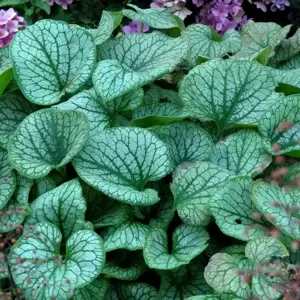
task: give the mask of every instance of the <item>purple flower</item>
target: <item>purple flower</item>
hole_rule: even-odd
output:
[[[45,0],[43,1],[47,1],[51,6],[54,5],[54,2],[59,5],[64,9],[66,10],[69,7],[67,6],[73,2],[73,0]]]
[[[1,48],[9,44],[18,30],[24,28],[26,24],[26,23],[23,17],[17,15],[17,13],[12,7],[7,10],[0,9],[0,48]]]
[[[285,7],[290,6],[290,2],[287,0],[260,0],[262,1],[257,1],[253,2],[254,6],[255,4],[257,8],[262,10],[263,12],[267,12],[268,6],[272,12],[274,12],[278,10],[282,10],[281,11],[285,10]],[[252,3],[252,0],[247,0],[251,3]]]
[[[135,21],[132,21],[127,25],[123,27],[123,31],[125,34],[129,34],[140,33],[142,32],[142,24],[140,22],[133,20]],[[143,24],[143,32],[145,32],[149,31],[150,28],[149,27],[147,24]]]
[[[192,2],[195,6],[200,7],[204,4],[204,0],[192,0]]]

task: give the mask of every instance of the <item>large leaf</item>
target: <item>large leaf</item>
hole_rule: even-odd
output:
[[[210,161],[227,169],[237,175],[244,176],[248,175],[254,177],[263,172],[272,162],[272,156],[267,153],[264,148],[261,136],[253,130],[242,130],[225,138],[225,140],[218,143],[214,149],[211,150]]]
[[[266,150],[270,153],[274,155],[285,154],[289,154],[292,156],[300,157],[300,95],[291,95],[293,96],[284,97],[275,105],[270,107],[266,113],[262,117],[259,125],[260,131],[264,138],[264,143]],[[276,144],[276,149],[274,145],[274,144]]]
[[[203,121],[214,121],[218,125],[219,133],[222,133],[224,129],[239,125],[256,126],[265,110],[269,108],[276,101],[279,96],[273,92],[276,86],[275,81],[270,74],[268,69],[255,62],[245,61],[225,60],[223,61],[210,61],[194,68],[184,79],[180,88],[180,95],[186,110],[194,117]]]
[[[182,33],[183,38],[187,40],[189,44],[189,52],[187,58],[188,62],[190,66],[195,66],[197,63],[197,58],[200,57],[208,58],[209,59],[220,58],[224,56],[229,53],[233,54],[239,51],[242,45],[240,34],[235,30],[227,30],[222,38],[215,30],[208,26],[200,24],[194,24],[187,27]]]
[[[148,231],[148,226],[138,222],[132,222],[128,221],[118,226],[110,227],[106,228],[101,234],[103,238],[105,251],[107,252],[119,249],[124,249],[132,251],[138,250],[144,248],[146,243],[146,238]]]
[[[13,74],[12,63],[9,57],[9,47],[5,47],[0,49],[0,95],[2,95],[13,77]]]
[[[86,286],[82,288],[74,290],[74,296],[73,294],[72,300],[93,300],[106,299],[106,296],[108,292],[110,285],[109,280],[105,278],[100,278],[93,281],[93,282]]]
[[[299,199],[295,193],[286,191],[275,184],[271,184],[258,180],[253,184],[252,189],[252,194],[253,200],[255,204],[259,211],[265,215],[270,215],[270,221],[277,227],[285,234],[295,239],[300,239],[300,230],[299,223],[300,217],[297,208],[299,203]]]
[[[297,54],[290,59],[281,63],[276,67],[279,69],[286,70],[290,70],[299,69],[300,67],[300,54]],[[300,49],[300,44],[299,46],[299,51]]]
[[[140,34],[126,35],[119,38],[110,40],[100,45],[98,49],[99,57],[100,61],[93,75],[93,83],[98,94],[106,101],[114,99],[138,87],[140,87],[174,70],[176,66],[182,62],[186,55],[188,46],[181,38],[173,39],[159,32],[154,32],[150,34]]]
[[[78,26],[70,26],[66,23],[61,21],[47,20],[41,20],[21,31],[17,33],[11,44],[11,56],[13,63],[15,76],[19,86],[27,99],[34,103],[42,105],[49,105],[59,102],[62,96],[66,93],[73,93],[78,91],[90,77],[93,71],[96,57],[96,50],[92,36],[84,29]]]
[[[144,299],[151,300],[156,300],[157,298],[157,290],[152,286],[148,284],[136,282],[137,283],[124,283],[120,282],[117,286],[117,297],[119,297],[114,299],[117,300],[126,300],[130,299],[139,300],[146,300]]]
[[[233,174],[225,169],[211,163],[203,162],[202,163],[186,164],[184,163],[177,168],[173,177],[173,182],[171,186],[171,189],[174,196],[174,203],[180,217],[185,224],[194,225],[200,225],[204,226],[207,225],[210,219],[209,203],[214,194],[224,185]]]
[[[54,189],[42,195],[31,204],[31,208],[32,212],[30,216],[26,221],[26,225],[35,225],[41,222],[48,222],[57,226],[62,234],[63,241],[69,238],[75,232],[85,228],[85,216],[86,206],[85,199],[83,198],[81,186],[77,178],[65,183]]]
[[[1,209],[2,213],[0,217],[0,233],[13,231],[21,225],[26,217],[30,214],[30,210],[28,204],[29,194],[33,184],[33,180],[28,179],[17,174],[16,179],[16,187],[13,194],[6,205]]]
[[[110,126],[117,116],[120,111],[128,111],[132,110],[136,108],[141,104],[143,96],[143,90],[141,89],[134,90],[126,94],[111,101],[107,102],[102,101],[102,99],[97,96],[94,89],[92,89],[77,94],[67,101],[56,106],[61,109],[71,110],[75,110],[83,112],[87,117],[89,121],[91,131],[96,131],[100,132],[104,129]]]
[[[110,38],[114,30],[121,22],[123,17],[121,12],[115,12],[103,11],[102,14],[100,22],[97,29],[90,29],[89,31],[93,37],[96,45],[100,45],[101,44]]]
[[[13,194],[16,187],[16,180],[14,172],[13,172],[8,159],[8,155],[7,151],[0,147],[0,208],[2,208],[6,205],[10,198]]]
[[[273,56],[270,63],[274,64],[285,61],[291,58],[295,55],[300,51],[300,30],[297,30],[295,34],[291,37],[287,39],[282,40],[281,42],[276,49],[276,53],[274,57]]]
[[[253,214],[256,212],[256,208],[252,202],[250,193],[250,189],[252,182],[251,178],[247,177],[240,177],[229,180],[219,192],[213,196],[210,202],[209,201],[210,210],[215,219],[217,224],[224,234],[242,240],[247,241],[256,238],[261,237],[265,235],[266,229],[263,222],[254,218]]]
[[[140,22],[148,25],[153,28],[160,29],[167,29],[172,28],[181,27],[181,23],[178,21],[177,17],[171,14],[168,9],[164,8],[145,9],[141,9],[135,5],[131,4],[127,5],[134,9],[135,10],[129,9],[124,9],[123,12],[124,16],[125,16],[132,20],[136,20]]]
[[[209,154],[213,149],[213,141],[209,134],[205,130],[198,126],[192,123],[177,123],[172,125],[158,127],[154,132],[158,135],[160,139],[166,143],[170,150],[170,154],[172,163],[176,166],[184,162],[193,162],[205,160],[208,158]]]
[[[73,160],[73,164],[80,177],[89,184],[111,197],[126,203],[134,205],[150,205],[160,201],[156,191],[145,188],[145,184],[149,181],[155,181],[167,175],[171,170],[171,164],[169,160],[169,155],[167,147],[153,134],[143,129],[135,128],[117,128],[104,131],[103,133],[91,137],[88,144]]]
[[[16,270],[12,273],[15,284],[24,291],[26,299],[48,300],[54,297],[58,300],[69,299],[74,289],[80,288],[92,282],[100,273],[105,261],[105,256],[102,239],[96,233],[86,230],[82,230],[75,233],[68,240],[66,246],[66,253],[60,253],[62,236],[56,226],[48,223],[39,223],[29,232],[21,237],[12,248],[10,252],[9,260],[11,267]]]
[[[290,25],[282,28],[279,24],[268,22],[270,23],[263,23],[259,22],[255,23],[253,22],[249,22],[243,26],[242,30],[242,34],[243,44],[241,50],[233,58],[240,59],[244,59],[253,60],[261,53],[265,50],[269,48],[270,53],[268,58],[275,55],[274,50],[287,35],[291,27]]]
[[[205,269],[204,276],[208,284],[212,286],[216,292],[223,294],[223,293],[234,294],[244,299],[246,299],[251,296],[251,291],[249,286],[247,282],[245,282],[242,276],[238,276],[238,273],[241,269],[246,271],[250,269],[249,263],[244,261],[240,261],[233,256],[226,253],[218,253],[213,255]]]
[[[9,154],[12,165],[19,173],[29,178],[40,178],[46,176],[52,169],[61,167],[68,163],[83,147],[87,140],[89,133],[89,126],[88,121],[83,113],[75,111],[65,111],[51,108],[49,109],[43,109],[29,115],[19,126],[12,137],[9,144]]]
[[[208,245],[209,236],[204,228],[185,225],[181,225],[174,230],[172,237],[172,252],[169,254],[167,234],[162,228],[154,228],[150,229],[144,250],[143,250],[145,262],[150,268],[162,270],[170,270],[189,263],[194,258],[203,252]]]
[[[6,147],[12,134],[14,133],[18,126],[28,115],[36,110],[36,107],[29,102],[20,95],[10,93],[0,98],[0,121],[1,125],[0,132],[0,146]]]

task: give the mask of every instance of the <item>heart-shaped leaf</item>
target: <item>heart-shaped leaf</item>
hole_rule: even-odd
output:
[[[260,220],[255,219],[254,214],[256,212],[256,208],[252,201],[250,193],[250,189],[252,182],[251,178],[247,177],[237,177],[237,178],[229,180],[219,192],[213,196],[210,202],[209,201],[210,210],[215,219],[217,224],[224,234],[245,241],[264,236],[266,231],[265,224]]]
[[[13,62],[15,76],[19,86],[26,98],[34,103],[42,105],[50,105],[59,102],[62,96],[66,93],[73,93],[78,91],[86,82],[93,73],[96,57],[96,48],[91,34],[86,30],[78,26],[71,26],[64,22],[51,20],[41,20],[23,30],[18,32],[11,43],[11,58]]]
[[[12,63],[9,57],[9,46],[0,49],[0,95],[2,95],[13,77],[13,74]]]
[[[300,95],[291,95],[293,96],[284,97],[277,103],[269,108],[262,117],[259,125],[260,131],[264,138],[264,144],[267,151],[273,155],[288,154],[292,156],[300,157]]]
[[[28,204],[29,194],[33,184],[33,181],[17,174],[16,179],[16,187],[13,194],[6,205],[1,209],[0,224],[0,231],[1,233],[5,232],[9,232],[14,230],[18,228],[23,222],[26,217],[30,214],[30,210]]]
[[[160,29],[178,28],[182,27],[182,23],[178,21],[178,17],[175,16],[171,14],[169,10],[165,8],[159,8],[141,9],[137,6],[132,4],[128,4],[128,6],[129,6],[135,10],[129,9],[124,9],[123,12],[124,16],[132,20],[135,20],[148,25],[153,28]]]
[[[172,168],[169,158],[168,150],[164,143],[158,139],[155,135],[143,129],[135,128],[117,128],[104,131],[103,133],[91,137],[87,145],[73,160],[73,164],[77,172],[82,179],[89,184],[109,196],[113,198],[132,205],[150,205],[160,201],[156,191],[143,188],[148,181],[153,181],[158,180],[168,174]]]
[[[78,179],[74,179],[65,183],[54,189],[42,195],[31,204],[32,213],[26,221],[26,225],[35,225],[41,222],[48,222],[57,226],[61,233],[62,233],[63,241],[67,240],[72,234],[80,230],[85,229],[85,219],[86,203],[82,193],[82,189]]]
[[[233,54],[239,51],[242,45],[242,41],[239,33],[235,30],[227,30],[222,37],[215,30],[208,26],[200,24],[194,24],[187,27],[182,33],[183,38],[187,40],[189,44],[189,52],[187,58],[189,65],[192,67],[196,65],[198,56],[203,57],[210,59],[221,58],[229,53]]]
[[[95,233],[91,231],[85,230],[78,231],[71,236],[67,242],[66,247],[66,253],[60,253],[62,236],[56,226],[48,223],[39,223],[32,229],[21,237],[11,249],[9,257],[10,264],[13,271],[12,276],[17,286],[23,290],[26,299],[49,300],[52,296],[56,299],[68,299],[72,296],[74,289],[80,288],[92,282],[99,274],[104,264],[105,258],[103,243],[100,237]]]
[[[187,123],[177,123],[166,126],[161,126],[154,130],[155,133],[158,134],[159,138],[166,143],[169,148],[171,160],[174,166],[178,166],[180,164],[184,162],[191,162],[202,161],[207,159],[214,146],[213,141],[209,134],[203,129],[195,124],[185,122]]]
[[[87,119],[83,113],[75,111],[67,111],[50,108],[41,110],[31,114],[22,122],[15,132],[10,141],[9,147],[9,154],[12,165],[19,173],[29,178],[40,178],[46,176],[52,169],[61,167],[68,163],[82,148],[86,142],[89,134],[89,124]]]
[[[86,286],[82,288],[74,290],[74,296],[73,294],[72,300],[93,300],[106,299],[106,296],[108,292],[110,285],[110,283],[108,279],[104,278],[100,278],[93,281],[93,282]]]
[[[174,230],[172,237],[172,241],[173,245],[171,254],[168,250],[168,243],[167,234],[162,228],[151,228],[147,238],[146,245],[143,251],[146,264],[151,268],[162,270],[170,270],[189,263],[194,258],[203,252],[208,247],[207,241],[209,240],[209,236],[205,229],[200,227],[195,227],[187,225],[181,225]]]
[[[275,184],[271,184],[258,180],[253,184],[251,193],[255,204],[258,209],[262,214],[270,216],[270,221],[284,233],[289,236],[295,239],[300,239],[300,226],[299,228],[300,217],[298,211],[298,207],[299,201],[297,195],[292,192],[286,191]]]
[[[180,88],[180,95],[186,111],[192,116],[203,121],[212,121],[216,122],[219,131],[219,135],[226,129],[231,127],[243,125],[252,126],[257,126],[262,115],[280,96],[274,92],[276,84],[268,69],[261,65],[255,62],[245,61],[225,60],[223,61],[210,61],[191,70],[188,75],[184,78]]]
[[[12,134],[14,133],[20,123],[31,113],[35,111],[36,107],[29,102],[20,95],[10,93],[4,96],[0,100],[0,121],[1,125],[0,132],[0,144],[2,147],[6,147]]]
[[[188,46],[181,38],[171,38],[159,32],[154,32],[150,34],[142,34],[126,35],[119,38],[110,40],[100,45],[98,50],[100,62],[97,67],[93,75],[93,83],[98,94],[106,101],[114,99],[138,87],[140,87],[174,70],[176,66],[182,62],[186,55]]]
[[[139,252],[135,252],[133,256],[131,252],[126,251],[124,256],[120,259],[120,254],[117,250],[116,260],[111,260],[107,261],[101,273],[106,275],[106,276],[121,280],[127,281],[131,281],[136,280],[146,271],[147,267],[144,261],[142,254]]]
[[[10,198],[13,194],[16,187],[16,180],[15,175],[9,162],[8,155],[7,151],[4,149],[0,147],[0,208],[2,208],[6,205]]]
[[[262,51],[269,48],[270,52],[269,57],[274,56],[275,53],[274,50],[287,35],[291,27],[290,25],[285,27],[281,28],[281,26],[275,23],[249,22],[243,26],[242,31],[242,38],[243,42],[241,50],[233,58],[240,59],[254,60]]]
[[[212,151],[210,157],[210,161],[227,169],[233,173],[240,176],[244,176],[248,175],[254,177],[263,172],[272,162],[272,156],[267,153],[264,148],[261,136],[253,130],[242,130],[229,136],[223,141],[219,142]]]
[[[138,222],[132,222],[128,221],[118,226],[112,227],[108,227],[102,232],[102,236],[104,241],[104,247],[107,252],[119,249],[124,249],[132,251],[138,250],[144,248],[146,243],[146,238],[148,231],[148,226]]]
[[[100,45],[101,44],[110,38],[115,28],[121,23],[123,16],[121,12],[102,11],[102,14],[100,22],[97,29],[90,29],[89,31],[93,37],[96,45]]]
[[[234,176],[232,173],[225,169],[211,163],[202,162],[192,164],[188,163],[184,163],[177,168],[173,176],[173,181],[171,187],[172,192],[174,196],[174,203],[180,217],[185,224],[194,225],[199,225],[203,226],[207,225],[210,219],[209,202],[214,195],[229,179],[229,178]]]
[[[134,90],[118,98],[108,102],[103,102],[103,100],[97,96],[94,89],[93,89],[79,93],[67,101],[56,106],[60,109],[73,110],[82,111],[87,117],[89,121],[90,125],[90,130],[93,131],[97,130],[99,132],[108,127],[114,122],[117,116],[120,111],[128,111],[132,110],[136,108],[141,104],[143,97],[143,90],[141,89]]]

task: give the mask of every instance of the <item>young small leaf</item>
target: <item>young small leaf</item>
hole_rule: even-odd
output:
[[[175,229],[172,238],[173,244],[172,253],[169,255],[168,248],[167,232],[160,228],[151,228],[147,237],[147,241],[144,250],[144,258],[146,263],[150,268],[162,270],[171,270],[183,265],[187,264],[195,257],[202,253],[208,245],[209,236],[204,228],[185,225],[181,225]]]
[[[22,175],[29,178],[41,178],[49,174],[52,169],[61,167],[68,163],[83,147],[87,140],[89,133],[89,124],[87,119],[83,113],[75,111],[65,111],[51,108],[49,109],[43,109],[29,115],[19,126],[12,137],[9,144],[9,157],[14,168]]]

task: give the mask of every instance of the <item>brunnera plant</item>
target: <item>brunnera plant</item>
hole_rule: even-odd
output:
[[[290,27],[281,28],[274,23],[247,23],[240,34],[230,29],[223,37],[205,25],[192,25],[186,28],[166,10],[138,10],[133,14],[127,9],[124,15],[152,25],[152,32],[127,35],[115,34],[120,22],[120,15],[105,12],[97,29],[87,29],[55,20],[42,20],[17,33],[10,46],[1,52],[5,60],[4,71],[13,69],[15,85],[9,85],[0,100],[0,297],[31,300],[68,299],[112,300],[143,299],[149,300],[260,299],[299,299],[300,271],[299,251],[300,237],[300,179],[299,175],[300,139],[299,52],[298,31],[287,39]]]

